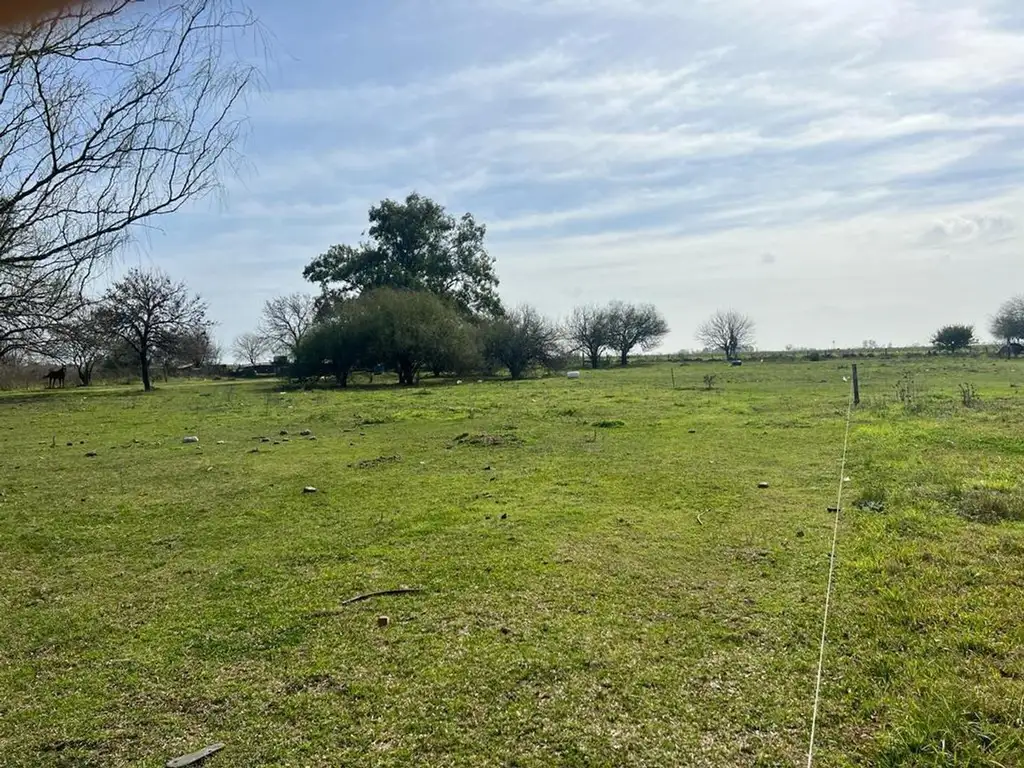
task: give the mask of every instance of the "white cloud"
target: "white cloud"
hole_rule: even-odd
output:
[[[534,298],[552,311],[577,294],[628,292],[636,299],[688,296],[704,309],[720,291],[761,309],[762,343],[789,343],[787,312],[809,311],[839,276],[886,310],[894,323],[923,338],[914,315],[894,310],[919,271],[947,307],[961,298],[965,314],[981,314],[993,290],[991,280],[968,296],[957,268],[963,258],[986,262],[997,275],[1013,269],[1009,255],[1019,237],[1024,154],[1024,25],[1006,23],[1017,7],[997,0],[708,0],[690,3],[677,0],[445,0],[406,9],[400,46],[371,24],[348,40],[353,49],[319,51],[336,69],[316,72],[305,86],[272,90],[253,110],[255,174],[232,187],[225,213],[196,217],[220,232],[196,246],[207,261],[249,249],[253,262],[295,272],[327,245],[356,238],[370,203],[416,189],[485,220],[511,299]],[[813,324],[813,332],[876,338],[841,312]],[[335,45],[347,11],[342,3],[319,37],[301,38],[308,47]],[[886,272],[887,280],[866,280],[865,263]],[[245,278],[260,285],[259,271]]]

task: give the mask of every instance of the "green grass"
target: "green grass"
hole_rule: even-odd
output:
[[[0,394],[0,764],[12,766],[150,766],[218,740],[228,745],[210,766],[427,766],[790,766],[805,758],[846,401],[848,367],[833,362],[676,366],[673,390],[667,364],[518,382],[433,382],[416,389],[282,392],[276,382],[170,384],[148,396],[127,388]],[[991,359],[860,362],[863,398],[851,434],[816,766],[1024,766],[1024,532],[1021,472],[1024,364]],[[339,606],[349,596],[402,586],[424,591]],[[975,384],[981,402],[965,409],[957,385]],[[897,398],[898,383],[911,371],[915,381],[909,403]],[[717,373],[715,390],[702,389],[708,372]]]

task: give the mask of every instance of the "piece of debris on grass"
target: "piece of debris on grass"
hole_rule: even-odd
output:
[[[422,588],[408,588],[402,587],[361,594],[345,600],[340,603],[341,608],[316,611],[307,614],[307,618],[317,618],[334,616],[340,614],[345,606],[371,599],[377,597],[420,593],[424,591]]]
[[[199,443],[199,436],[187,436],[183,438],[182,442],[185,444]]]
[[[841,511],[841,508],[834,506],[829,506],[826,511],[833,513],[837,513]]]
[[[92,451],[85,453],[85,457],[90,457],[88,458],[96,457],[98,456],[97,452],[93,451]]]
[[[759,482],[757,487],[761,489],[766,489],[770,487],[768,482],[764,481],[760,481],[762,482]]]
[[[318,488],[311,486],[304,486],[302,493],[307,494],[313,494],[318,492]]]
[[[308,429],[303,429],[299,434],[304,437],[312,435],[312,431]]]
[[[285,436],[289,434],[287,430],[282,429],[279,433],[280,436]]]
[[[225,747],[225,744],[219,742],[210,745],[200,750],[168,760],[165,764],[166,768],[184,768],[203,761]]]
[[[390,621],[389,617],[385,615],[382,615],[377,617],[377,623],[378,627],[385,628],[389,626]]]

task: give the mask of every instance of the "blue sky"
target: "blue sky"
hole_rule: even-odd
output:
[[[245,172],[226,180],[224,194],[160,222],[161,231],[149,232],[125,262],[159,265],[204,294],[223,342],[256,325],[263,300],[279,293],[315,289],[300,277],[303,266],[333,243],[357,241],[372,203],[418,190],[485,223],[506,303],[528,302],[557,318],[578,304],[618,299],[655,302],[673,327],[664,349],[694,348],[693,328],[716,308],[734,307],[754,316],[761,348],[923,341],[942,322],[971,322],[983,327],[998,303],[1024,287],[1020,237],[1024,204],[1024,3],[951,0],[400,0],[365,2],[254,0],[252,6],[271,35],[265,90],[251,100]]]

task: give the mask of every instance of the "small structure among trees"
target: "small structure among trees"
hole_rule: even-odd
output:
[[[1024,339],[1024,296],[1016,296],[1009,299],[1002,304],[991,321],[990,330],[994,337],[1004,342],[1004,345],[1000,351],[1008,357],[1017,355]]]

